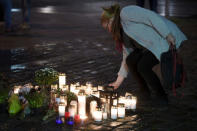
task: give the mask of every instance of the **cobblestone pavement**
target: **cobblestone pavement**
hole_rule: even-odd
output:
[[[27,31],[21,30],[11,34],[4,34],[0,28],[0,52],[4,52],[5,56],[1,57],[1,69],[7,70],[11,77],[12,83],[23,83],[32,82],[35,70],[45,67],[52,67],[67,74],[68,83],[79,82],[83,83],[89,81],[96,85],[105,85],[115,80],[117,72],[119,68],[121,59],[121,54],[116,51],[112,40],[109,34],[101,28],[99,18],[101,11],[100,7],[112,4],[115,1],[106,1],[102,0],[90,1],[86,0],[82,1],[77,0],[64,2],[63,0],[56,2],[48,0],[42,0],[39,2],[33,1],[32,16],[32,29]],[[185,88],[177,90],[181,93],[184,92],[184,98],[173,97],[170,90],[169,95],[170,104],[168,109],[164,110],[155,109],[150,106],[139,105],[138,109],[134,112],[127,112],[127,117],[124,119],[119,119],[115,121],[108,120],[101,123],[97,123],[92,121],[85,122],[84,124],[77,127],[57,126],[53,119],[47,123],[42,123],[42,114],[26,118],[25,120],[19,120],[18,117],[7,119],[8,115],[5,113],[1,113],[0,116],[5,119],[0,119],[0,130],[59,130],[110,130],[125,131],[129,130],[134,131],[196,131],[197,113],[196,93],[197,69],[197,57],[196,53],[197,47],[197,30],[196,7],[197,3],[193,0],[172,0],[169,5],[170,10],[169,13],[170,16],[185,16],[180,18],[174,17],[170,17],[186,34],[189,39],[183,46],[180,51],[183,56],[188,77],[188,81]],[[137,84],[129,77],[118,91],[123,92],[129,91],[133,93],[137,92]],[[16,25],[20,24],[20,12],[15,12],[13,18]],[[117,1],[122,5],[135,4],[135,1]],[[162,0],[159,1],[160,14],[166,5]]]

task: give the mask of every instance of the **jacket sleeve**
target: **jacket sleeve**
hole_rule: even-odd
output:
[[[124,23],[131,22],[133,22],[146,25],[149,26],[155,30],[159,35],[165,39],[168,35],[170,32],[169,28],[168,27],[161,17],[163,16],[161,16],[152,11],[136,6],[127,6],[122,9],[120,14],[121,20],[122,21],[124,21]]]
[[[132,52],[131,48],[130,50],[126,48],[123,46],[123,57],[120,68],[118,74],[119,75],[124,76],[122,77],[126,78],[128,74],[128,70],[126,62],[126,60],[127,56]]]

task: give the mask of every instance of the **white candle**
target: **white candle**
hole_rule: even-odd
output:
[[[56,83],[55,85],[51,85],[51,90],[53,91],[57,90],[58,86]]]
[[[94,113],[94,120],[98,122],[102,121],[102,112],[101,108],[97,108],[95,112]]]
[[[117,106],[112,106],[111,109],[111,119],[117,119],[117,113],[118,115]]]
[[[21,87],[22,86],[14,86],[14,94],[18,94]]]
[[[65,104],[64,103],[60,103],[58,108],[59,114],[60,117],[65,115]]]
[[[107,118],[107,112],[103,112],[103,119],[106,120]]]
[[[125,103],[125,108],[127,109],[131,109],[132,101],[132,96],[130,95],[128,96],[127,97]]]
[[[92,93],[92,84],[89,82],[87,82],[86,85],[86,94],[89,95]]]
[[[74,94],[76,87],[76,85],[72,84],[70,86],[70,92],[73,92]]]
[[[114,99],[113,101],[113,105],[117,106],[118,102],[117,99]]]
[[[60,102],[65,103],[66,106],[67,104],[67,96],[65,95],[61,95],[60,98]]]
[[[125,116],[125,108],[124,104],[118,104],[118,117],[120,118],[124,118]]]
[[[105,90],[104,89],[104,87],[102,86],[98,86],[98,90],[101,91]]]
[[[126,102],[126,98],[122,96],[120,96],[118,100],[118,104],[119,103],[125,104]]]
[[[65,86],[66,84],[66,77],[65,73],[61,73],[60,75],[59,73],[59,88],[62,89],[64,84]]]
[[[70,105],[69,108],[70,117],[73,117],[73,119],[76,114],[75,106],[74,105]]]
[[[96,111],[97,103],[96,101],[91,101],[90,104],[90,115],[91,113],[92,117],[95,117],[93,115],[95,114],[92,114]]]
[[[59,104],[61,100],[58,96],[56,99],[55,97],[55,101],[58,103],[56,104]]]
[[[77,114],[77,101],[73,100],[70,102],[70,106],[71,104],[73,106],[74,114]]]
[[[132,95],[131,104],[131,109],[134,110],[136,109],[137,97],[133,96]]]
[[[78,111],[81,119],[82,118],[86,116],[86,97],[84,93],[83,92],[79,92],[78,97]]]

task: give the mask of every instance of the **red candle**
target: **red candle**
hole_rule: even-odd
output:
[[[70,113],[69,112],[65,112],[65,120],[66,120],[70,117]]]

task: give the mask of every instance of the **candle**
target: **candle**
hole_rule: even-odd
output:
[[[74,114],[77,114],[77,101],[73,100],[70,102],[71,107],[72,105],[73,107]]]
[[[120,96],[118,100],[118,103],[122,103],[125,104],[126,102],[126,98],[122,96]]]
[[[89,95],[92,93],[92,84],[89,82],[87,82],[86,85],[86,94]]]
[[[117,106],[118,102],[118,100],[116,99],[113,100],[113,105]]]
[[[107,118],[107,112],[103,112],[102,116],[103,114],[103,119],[106,120]]]
[[[67,104],[67,96],[65,95],[61,95],[60,98],[60,102],[65,103],[66,106]]]
[[[111,109],[111,119],[117,119],[117,113],[118,115],[117,106],[112,106]]]
[[[60,117],[65,115],[65,104],[64,103],[60,103],[58,108],[59,114]]]
[[[97,107],[95,112],[94,113],[94,119],[97,123],[98,122],[102,121],[102,112],[101,108]]]
[[[134,110],[136,109],[137,97],[133,96],[132,95],[131,104],[131,109]]]
[[[84,92],[82,91],[80,91],[78,95],[78,110],[80,117],[80,118],[85,119],[86,113],[86,97]]]
[[[70,116],[70,112],[65,112],[65,119],[67,120]]]
[[[18,94],[21,87],[22,86],[14,86],[14,94]]]
[[[58,86],[56,83],[55,85],[51,85],[51,90],[53,91],[57,90]]]
[[[102,86],[98,86],[98,90],[101,91],[105,90],[104,89],[104,87]]]
[[[73,93],[75,92],[76,85],[72,84],[70,86],[70,92],[74,92]]]
[[[125,116],[125,108],[124,104],[118,104],[118,117],[120,118],[124,118]]]
[[[65,86],[66,84],[66,74],[64,73],[60,73],[59,76],[59,88],[62,89],[64,84]]]
[[[93,115],[95,114],[92,114],[96,111],[97,103],[96,101],[91,101],[90,104],[90,115],[91,113],[92,117],[95,117]]]
[[[67,85],[63,85],[62,91],[66,91],[69,90],[69,86]]]
[[[97,87],[92,87],[93,92],[94,91],[98,91]]]
[[[126,97],[125,106],[126,109],[131,109],[132,101],[132,96],[130,95]]]
[[[74,105],[70,105],[69,108],[70,117],[74,118],[75,114],[76,116],[75,106]]]

